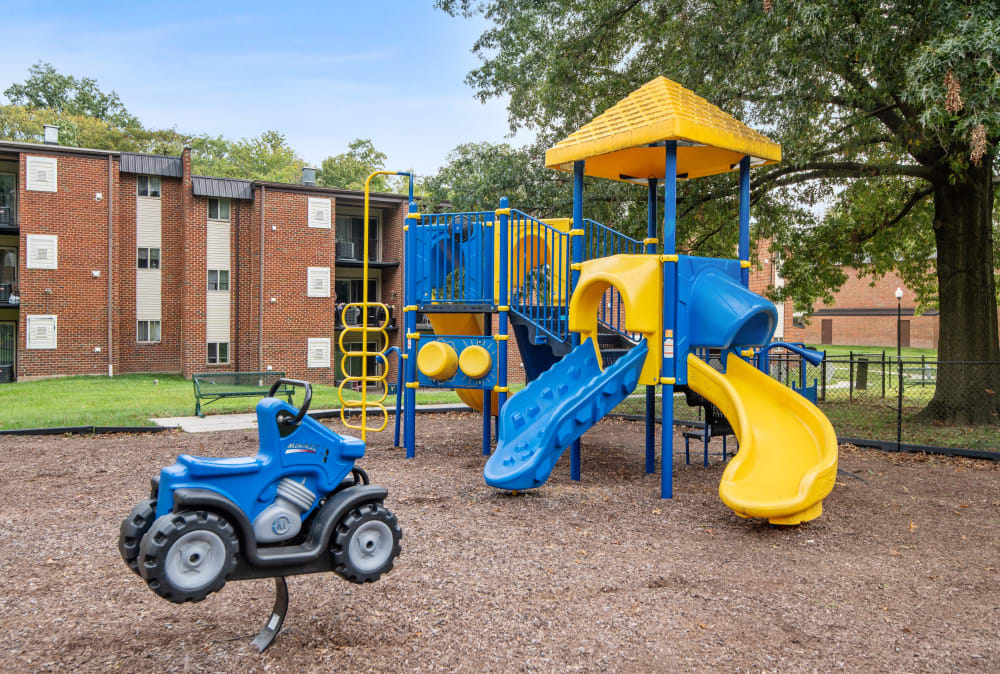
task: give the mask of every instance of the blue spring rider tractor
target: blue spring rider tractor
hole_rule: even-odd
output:
[[[390,570],[400,551],[402,532],[395,516],[383,505],[388,490],[370,484],[366,473],[353,464],[364,455],[365,444],[359,439],[335,433],[305,414],[311,401],[310,383],[280,378],[256,407],[260,449],[255,457],[204,458],[181,454],[153,480],[150,498],[139,502],[120,526],[119,549],[126,564],[157,594],[173,603],[196,602],[221,589],[228,580],[276,577],[277,596],[273,616],[254,643],[261,651],[275,638],[287,609],[287,589],[283,576],[330,571],[353,583],[371,583]],[[282,383],[305,388],[304,402],[298,410],[273,395]]]

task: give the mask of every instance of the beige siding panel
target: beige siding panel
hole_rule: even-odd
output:
[[[161,320],[161,271],[157,269],[136,269],[136,320]]]
[[[152,247],[161,248],[162,225],[161,198],[139,197],[137,199],[136,229],[137,247]]]
[[[217,269],[230,270],[230,222],[209,220],[207,227],[207,269]]]
[[[207,291],[206,342],[230,342],[230,291]]]

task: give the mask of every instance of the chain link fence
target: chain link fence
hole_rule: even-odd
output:
[[[969,426],[936,424],[922,420],[917,416],[933,398],[938,387],[986,368],[1000,368],[1000,363],[989,362],[963,363],[936,360],[925,356],[897,358],[892,351],[860,351],[828,356],[818,365],[808,364],[796,354],[777,348],[771,352],[769,373],[773,378],[801,393],[814,402],[827,415],[839,437],[963,449],[1000,451],[1000,426]],[[645,413],[645,387],[640,387],[616,409],[614,413],[642,417]],[[676,393],[674,399],[674,419],[681,421],[703,421],[702,407],[688,407],[684,394]],[[660,414],[660,387],[656,388],[656,415]]]
[[[838,436],[923,445],[997,451],[1000,447],[1000,430],[995,426],[969,426],[936,424],[919,418],[919,414],[935,396],[938,386],[956,385],[986,369],[1000,367],[1000,363],[939,361],[926,356],[897,358],[894,353],[886,351],[858,352],[829,356],[817,366],[805,364],[795,354],[783,353],[772,359],[770,376],[799,389],[805,386],[804,391],[831,420]],[[983,396],[992,394],[984,389]]]

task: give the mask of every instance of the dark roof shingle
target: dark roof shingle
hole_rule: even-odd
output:
[[[120,156],[120,172],[125,173],[179,178],[183,177],[183,169],[181,157],[122,152]]]
[[[192,187],[194,196],[214,197],[236,199],[253,199],[252,182],[247,180],[198,176],[192,176]]]

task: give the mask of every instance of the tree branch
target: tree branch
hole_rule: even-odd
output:
[[[919,178],[931,182],[935,174],[931,169],[922,166],[901,164],[870,164],[850,161],[824,162],[815,161],[790,165],[769,172],[758,180],[757,184],[761,186],[787,175],[808,171],[821,173],[823,177],[854,177],[858,178],[885,175],[895,175]]]
[[[881,224],[864,233],[854,232],[850,238],[853,243],[863,243],[868,241],[875,237],[878,233],[890,229],[896,225],[911,212],[914,207],[921,201],[932,194],[934,190],[932,186],[913,193],[897,214],[891,219],[883,219]]]

